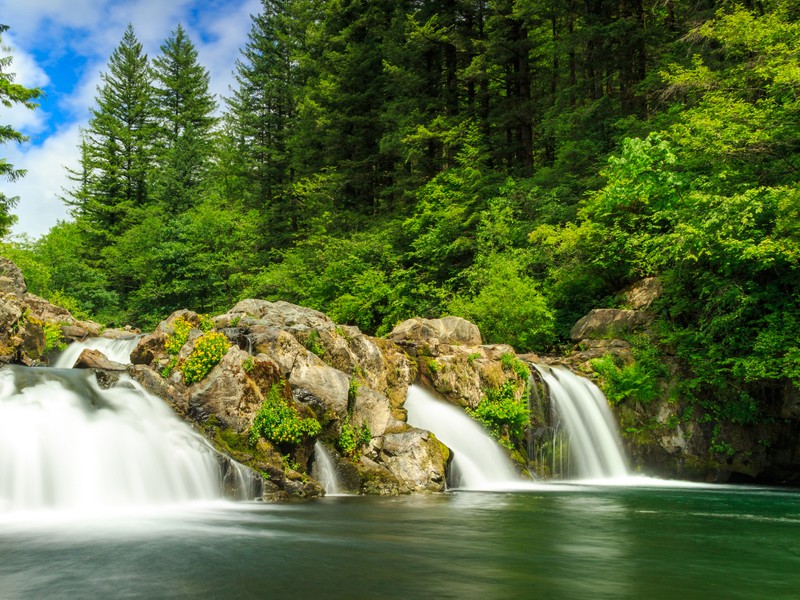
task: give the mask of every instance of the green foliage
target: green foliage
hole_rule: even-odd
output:
[[[607,355],[601,358],[593,359],[590,364],[600,378],[600,386],[605,396],[611,403],[616,404],[626,401],[635,401],[647,404],[656,399],[660,391],[653,373],[640,362],[636,361],[629,365],[619,366],[613,356]]]
[[[525,382],[526,386],[531,376],[530,368],[521,360],[515,355],[511,353],[503,353],[500,358],[501,365],[504,369],[508,369],[514,372],[520,381]]]
[[[255,365],[254,360],[252,356],[248,356],[242,363],[242,367],[246,373],[252,373],[253,370]]]
[[[491,388],[487,389],[481,401],[475,409],[467,409],[468,413],[483,424],[502,444],[510,448],[521,442],[530,419],[526,398],[517,398],[516,387],[513,381],[507,381],[498,388]]]
[[[181,367],[185,382],[189,384],[201,381],[224,357],[230,347],[230,343],[225,335],[220,332],[208,332],[196,339],[192,351],[186,358]]]
[[[345,457],[346,456],[352,460],[357,461],[360,457],[362,447],[370,442],[371,438],[371,432],[367,424],[362,424],[359,428],[353,425],[348,421],[342,422],[341,433],[335,444]]]
[[[442,365],[434,358],[430,358],[427,360],[427,364],[429,369],[432,373],[436,373],[440,371],[442,369]]]
[[[319,338],[319,332],[316,330],[311,330],[308,335],[305,344],[306,349],[313,353],[321,358],[325,356],[325,347],[320,343]]]
[[[289,405],[282,392],[285,384],[281,382],[272,385],[265,399],[254,418],[250,431],[250,441],[254,444],[262,437],[277,445],[296,445],[302,442],[305,437],[313,437],[319,434],[321,427],[320,423],[314,418],[300,418],[295,408]]]
[[[486,258],[485,264],[472,272],[472,279],[476,294],[471,296],[460,295],[455,297],[448,306],[451,313],[471,320],[477,324],[487,343],[509,343],[519,351],[528,351],[549,346],[554,340],[554,314],[533,279],[521,273],[519,262],[509,255],[494,255]]]
[[[55,322],[45,322],[43,326],[45,337],[45,348],[44,352],[46,353],[54,349],[64,350],[67,347],[62,338],[62,324]]]

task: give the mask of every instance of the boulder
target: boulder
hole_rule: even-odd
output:
[[[419,345],[427,343],[455,345],[478,346],[482,344],[481,334],[476,325],[460,317],[449,316],[439,319],[432,319],[414,318],[401,322],[387,335],[388,339],[401,345]]]
[[[122,364],[108,359],[101,351],[86,348],[82,351],[72,368],[79,368],[98,369],[108,371],[118,371],[122,372],[127,371],[127,365]]]
[[[663,293],[663,283],[658,277],[650,277],[641,280],[633,284],[624,290],[623,293],[625,303],[630,309],[639,310],[644,310],[650,307],[655,300]]]
[[[4,257],[0,257],[0,294],[13,294],[21,298],[27,291],[27,286],[21,271],[12,261]]]
[[[409,428],[405,431],[387,434],[377,441],[377,457],[374,462],[386,468],[398,484],[397,493],[436,492],[444,491],[446,484],[446,469],[450,456],[450,451],[430,432],[414,428]]]
[[[570,337],[574,340],[593,339],[617,336],[635,331],[648,325],[653,320],[653,315],[644,311],[617,309],[593,309],[576,323],[570,331]]]

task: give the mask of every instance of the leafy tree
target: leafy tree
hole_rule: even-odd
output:
[[[38,105],[33,101],[43,95],[39,88],[30,89],[14,82],[15,74],[8,71],[13,59],[11,55],[0,55],[0,103],[8,109],[17,103],[29,109],[35,109]],[[16,216],[11,214],[11,210],[15,207],[19,199],[0,193],[0,237],[8,234],[12,225],[16,222]],[[0,125],[0,145],[9,141],[22,142],[27,141],[28,138],[9,125]],[[25,170],[17,169],[5,159],[0,158],[0,177],[13,181],[25,175]],[[3,45],[2,34],[8,30],[8,26],[0,24],[0,52],[6,53],[10,50]]]

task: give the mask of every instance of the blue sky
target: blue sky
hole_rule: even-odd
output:
[[[16,74],[16,81],[30,87],[40,87],[46,93],[38,110],[30,111],[17,107],[10,109],[0,106],[0,124],[10,124],[31,138],[23,145],[11,144],[0,146],[0,154],[17,168],[28,169],[27,177],[13,183],[0,179],[0,192],[21,198],[15,212],[20,219],[13,233],[26,233],[34,237],[44,234],[59,220],[68,219],[67,209],[59,198],[70,184],[65,168],[77,166],[79,131],[87,122],[100,78],[112,51],[117,46],[128,23],[132,24],[148,55],[152,58],[159,54],[159,47],[179,22],[186,28],[198,49],[200,63],[210,70],[212,91],[220,98],[228,95],[235,61],[250,29],[250,15],[260,11],[260,0],[0,0],[0,22],[11,27],[2,38],[14,59],[10,71]]]

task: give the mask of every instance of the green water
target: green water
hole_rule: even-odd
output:
[[[523,492],[501,493],[464,492],[433,496],[393,498],[343,497],[280,505],[219,505],[153,514],[14,519],[0,521],[0,599],[206,598],[481,598],[597,598],[630,599],[800,598],[800,492],[741,488],[679,489],[566,487]]]

